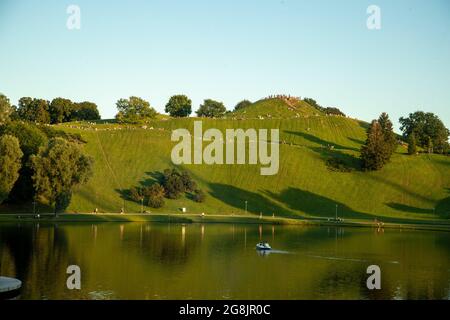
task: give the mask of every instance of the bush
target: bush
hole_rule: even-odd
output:
[[[166,197],[170,199],[176,199],[180,197],[182,193],[186,191],[186,189],[183,181],[180,174],[176,170],[172,169],[174,170],[165,170],[164,173],[164,180],[163,184],[165,191]]]
[[[153,208],[159,208],[163,207],[165,203],[164,200],[165,191],[163,187],[158,183],[156,183],[144,189],[144,194],[147,198],[147,205]]]
[[[142,188],[136,187],[132,187],[129,192],[129,196],[131,200],[138,202],[142,201],[144,197],[144,193]]]
[[[181,175],[181,178],[183,182],[184,188],[185,186],[185,191],[190,192],[192,192],[196,190],[197,186],[196,182],[193,180],[192,179],[188,173],[189,172],[184,171]]]
[[[205,201],[206,195],[202,190],[198,189],[196,189],[193,193],[193,200],[196,202],[201,203]]]
[[[187,192],[193,192],[196,188],[196,184],[187,172],[183,172],[181,173],[175,169],[167,169],[164,171],[163,184],[165,191],[166,197],[172,199],[176,199],[180,197],[182,193]]]

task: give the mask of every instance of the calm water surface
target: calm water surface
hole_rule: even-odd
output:
[[[0,225],[0,275],[20,278],[24,284],[21,299],[450,299],[450,233],[442,232],[384,230],[349,228],[212,224],[187,224],[107,223],[102,224],[6,224]],[[382,289],[374,292],[366,289],[367,267],[373,264],[379,265],[382,273]],[[68,290],[66,286],[66,268],[70,265],[80,265],[82,276],[82,290]],[[268,241],[275,250],[265,254],[256,252],[255,245],[260,239]]]

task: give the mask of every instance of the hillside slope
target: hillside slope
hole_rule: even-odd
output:
[[[278,174],[273,176],[260,176],[260,165],[187,165],[182,168],[190,172],[208,196],[205,203],[199,204],[185,197],[178,200],[167,200],[164,208],[158,210],[144,208],[153,212],[179,212],[179,208],[185,207],[192,213],[245,214],[245,200],[248,204],[248,213],[282,216],[317,217],[334,217],[337,208],[339,216],[346,218],[374,219],[374,217],[416,219],[450,218],[450,157],[438,155],[407,156],[404,149],[399,148],[389,164],[379,172],[362,172],[359,167],[359,150],[365,138],[365,124],[352,119],[332,116],[309,116],[290,119],[248,119],[242,120],[220,119],[202,119],[204,129],[211,127],[218,128],[223,131],[227,128],[280,128],[280,168]],[[194,118],[154,121],[146,127],[99,124],[86,126],[82,129],[76,124],[60,125],[64,130],[80,133],[87,142],[83,149],[95,158],[95,173],[90,182],[75,192],[69,212],[91,212],[95,207],[104,212],[118,212],[124,203],[127,212],[140,212],[140,204],[124,200],[121,195],[130,187],[154,182],[158,173],[172,166],[170,155],[174,143],[170,141],[171,130],[179,128],[192,129]],[[330,157],[340,158],[351,171],[347,172],[330,171],[325,162]]]
[[[322,112],[303,101],[292,98],[290,99],[269,98],[257,101],[242,109],[233,112],[232,117],[247,119],[268,119],[273,118],[277,119],[282,118],[297,118],[301,117],[323,115]]]

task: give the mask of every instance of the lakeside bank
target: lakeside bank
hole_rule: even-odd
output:
[[[71,214],[42,214],[38,216],[31,214],[0,214],[0,223],[22,222],[31,223],[41,222],[46,223],[96,223],[119,222],[145,222],[186,224],[195,223],[217,223],[240,224],[292,225],[315,226],[362,227],[380,229],[388,228],[395,229],[425,230],[436,231],[445,231],[450,232],[450,221],[442,220],[417,220],[395,219],[379,220],[375,221],[350,219],[336,221],[335,219],[309,218],[262,217],[251,215],[216,215],[180,214],[141,214],[133,213],[121,214],[113,213],[91,214],[81,213]]]

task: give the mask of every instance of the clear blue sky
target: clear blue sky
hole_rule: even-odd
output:
[[[349,115],[368,121],[387,111],[395,121],[401,116],[419,109],[434,112],[450,127],[450,1],[425,1],[375,0],[363,1],[227,0],[220,1],[174,0],[123,1],[61,0],[0,0],[0,90],[15,103],[22,95],[50,99],[61,95],[75,101],[88,100],[97,103],[104,119],[115,116],[115,100],[133,95],[147,99],[160,112],[171,95],[179,93],[187,94],[193,101],[195,110],[205,97],[220,100],[230,109],[243,98],[255,100],[271,94],[280,93],[312,97],[324,106],[338,106]],[[67,8],[72,3],[81,8],[81,30],[71,31],[66,28]],[[381,30],[368,30],[366,26],[367,8],[371,3],[381,7]]]

